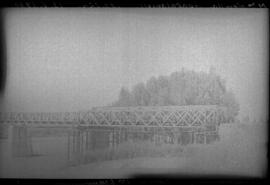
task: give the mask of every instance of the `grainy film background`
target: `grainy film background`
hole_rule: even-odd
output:
[[[0,177],[93,178],[129,177],[138,173],[177,174],[181,175],[192,174],[212,175],[210,174],[261,176],[265,174],[266,165],[268,106],[268,32],[268,9],[202,9],[198,8],[142,9],[104,9],[92,8],[82,9],[21,8],[5,10],[2,17],[6,52],[6,75],[5,85],[1,93],[1,128]],[[218,132],[212,136],[184,128],[171,128],[181,122],[188,125],[209,123],[205,116],[209,114],[207,106],[226,107],[227,112],[216,123]],[[148,126],[131,128],[127,126],[118,128],[106,126],[95,128],[89,124],[113,124],[120,124],[129,121],[131,125],[139,122]],[[85,118],[77,120],[77,112],[90,113]],[[150,119],[161,127],[157,129],[149,128]],[[70,124],[88,124],[84,127],[65,126],[68,119]],[[42,126],[36,127],[32,125],[45,122]],[[198,111],[195,106],[205,107]],[[72,155],[74,160],[68,161]],[[183,111],[180,107],[187,107]],[[185,118],[180,117],[187,113]],[[15,124],[25,125],[19,127]]]

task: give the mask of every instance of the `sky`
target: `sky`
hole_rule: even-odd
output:
[[[249,115],[253,117],[265,116],[268,112],[268,25],[268,9],[206,9],[194,8],[132,9],[64,8],[60,9],[54,8],[20,8],[18,9],[8,9],[6,13],[7,47],[8,51],[7,56],[7,84],[4,95],[1,100],[2,110],[7,111],[35,112],[74,111],[90,109],[94,106],[105,106],[117,100],[119,91],[122,86],[130,88],[138,82],[146,82],[151,76],[168,75],[183,68],[197,71],[208,71],[211,66],[215,67],[217,73],[226,80],[227,88],[233,91],[240,105],[240,116]]]

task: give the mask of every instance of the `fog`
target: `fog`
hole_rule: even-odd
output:
[[[21,122],[17,120],[17,125],[1,119],[0,138],[0,177],[15,178],[125,178],[144,173],[192,175],[239,175],[259,177],[265,176],[267,160],[267,134],[265,122],[257,120],[255,125],[253,119],[268,117],[268,32],[268,9],[172,9],[91,9],[75,8],[69,9],[45,8],[5,9],[5,25],[7,48],[7,78],[5,90],[0,102],[0,112],[58,112],[88,110],[95,106],[106,106],[117,100],[121,87],[131,88],[139,82],[146,82],[149,78],[172,73],[184,69],[207,72],[212,69],[226,81],[227,89],[233,92],[240,105],[239,117],[241,121],[221,124],[211,111],[187,113],[189,117],[182,116],[184,122],[190,124],[200,121],[198,129],[206,122],[214,123],[211,128],[204,128],[205,134],[200,131],[179,131],[174,127],[169,132],[155,130],[146,134],[141,130],[134,132],[138,127],[132,130],[125,126],[119,130],[113,126],[113,118],[109,129],[104,127],[99,130],[93,127],[86,127],[82,129],[71,124],[56,128],[54,124],[66,124],[61,122],[46,121],[51,128],[34,128],[36,122],[29,121],[29,127],[19,126]],[[75,165],[69,165],[71,153],[74,157]],[[172,114],[166,116],[159,114],[169,122]],[[248,116],[252,119],[243,121],[243,117]],[[100,119],[102,124],[103,119],[98,116],[94,120]],[[138,120],[146,119],[139,115]],[[159,124],[159,119],[155,118],[155,122]],[[94,121],[89,119],[87,125]],[[178,111],[174,116],[180,116]],[[136,124],[136,120],[131,124]]]
[[[212,65],[221,77],[226,79],[228,89],[232,89],[240,103],[240,117],[247,115],[255,118],[267,115],[268,83],[268,11],[264,9],[113,9],[22,9],[7,9],[5,19],[6,23],[7,55],[7,84],[1,105],[5,111],[68,111],[87,110],[94,106],[103,106],[115,101],[122,86],[130,87],[139,82],[144,82],[153,76],[168,75],[183,68],[199,71],[208,71]]]

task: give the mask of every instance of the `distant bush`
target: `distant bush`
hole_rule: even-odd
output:
[[[181,71],[175,72],[168,76],[160,76],[157,78],[153,77],[149,79],[146,83],[138,83],[130,90],[124,87],[122,87],[120,91],[118,100],[111,105],[114,106],[163,106],[176,105],[180,106],[185,105],[221,105],[227,107],[227,111],[225,121],[229,122],[233,122],[239,111],[239,105],[235,98],[234,94],[226,89],[225,80],[220,78],[212,69],[209,73],[203,72],[198,72],[190,71],[182,69]]]

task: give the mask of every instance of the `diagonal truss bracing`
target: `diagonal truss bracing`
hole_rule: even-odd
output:
[[[200,127],[207,125],[219,124],[219,116],[224,113],[224,108],[217,106],[207,106],[170,106],[148,107],[104,107],[94,108],[89,111],[66,113],[13,113],[5,114],[0,112],[0,123],[17,123],[32,124],[53,125],[58,124],[67,125],[105,126],[132,126],[155,127]]]

